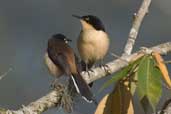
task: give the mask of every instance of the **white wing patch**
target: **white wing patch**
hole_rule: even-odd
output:
[[[71,76],[71,80],[72,79],[77,92],[78,93],[80,94],[80,91],[76,82],[73,76]],[[86,102],[90,103],[94,102],[92,100],[88,100],[85,96],[82,96],[82,97]]]
[[[73,76],[71,76],[71,80],[72,79],[77,92],[80,93],[80,91],[76,82]]]

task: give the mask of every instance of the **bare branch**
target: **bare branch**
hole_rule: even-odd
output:
[[[149,7],[151,2],[151,0],[145,0],[141,3],[143,4],[141,5],[139,10],[138,13],[134,13],[134,18],[132,28],[131,27],[127,42],[125,46],[124,53],[122,54],[126,55],[130,55],[131,53],[136,39],[139,31],[139,29],[144,17],[148,12]]]

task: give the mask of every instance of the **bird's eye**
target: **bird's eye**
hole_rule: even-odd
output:
[[[63,39],[65,43],[68,43],[67,39],[65,38]]]

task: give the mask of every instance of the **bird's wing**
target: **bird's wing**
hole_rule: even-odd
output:
[[[54,48],[48,48],[48,55],[51,60],[52,60],[55,65],[57,65],[57,67],[58,67],[62,70],[68,75],[72,74],[71,73],[69,64],[67,60],[67,58],[65,54],[61,52],[57,52]]]

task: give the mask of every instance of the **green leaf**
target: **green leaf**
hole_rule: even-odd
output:
[[[146,97],[148,101],[148,103],[142,103],[142,105],[145,111],[147,110],[145,105],[143,104],[148,104],[151,108],[152,106],[153,111],[154,111],[157,104],[158,103],[161,96],[162,91],[161,78],[161,74],[159,70],[155,65],[155,62],[150,55],[145,55],[142,59],[139,65],[138,72],[137,70],[138,82],[137,89],[140,101],[141,101]]]
[[[120,80],[129,74],[134,71],[134,70],[137,66],[142,58],[142,57],[137,60],[133,62],[129,63],[129,65],[116,73],[113,77],[112,75],[112,78],[105,82],[102,86],[99,91],[100,92],[112,84],[118,81],[119,80]]]
[[[137,72],[134,73],[132,79],[133,77],[134,82],[130,82],[130,91],[133,96],[135,92],[137,87],[136,80],[137,82]]]

